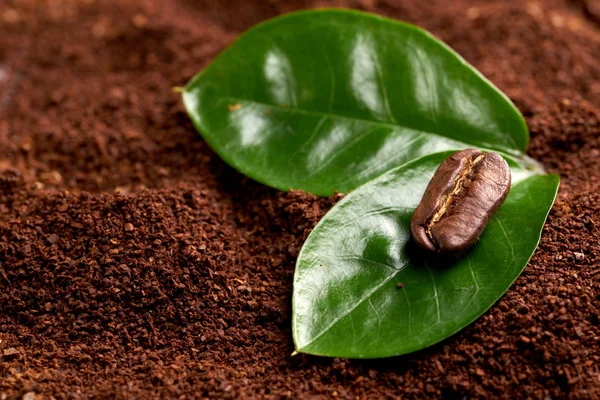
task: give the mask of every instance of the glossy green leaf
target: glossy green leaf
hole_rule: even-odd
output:
[[[293,297],[293,334],[297,351],[319,355],[356,358],[374,358],[400,355],[427,347],[453,334],[479,317],[504,293],[520,274],[537,246],[544,222],[555,198],[559,180],[555,175],[535,175],[512,166],[513,184],[505,202],[486,228],[479,242],[463,257],[439,259],[424,255],[411,240],[410,225],[412,214],[436,168],[448,153],[431,155],[390,171],[350,193],[327,213],[307,239],[298,258],[295,275]],[[396,288],[399,281],[404,287]]]
[[[390,169],[422,156],[445,150],[476,147],[522,156],[528,144],[528,132],[522,117],[512,103],[487,80],[455,52],[428,33],[414,26],[369,14],[345,10],[315,10],[291,14],[262,23],[244,34],[187,85],[183,92],[184,103],[196,127],[208,143],[226,162],[253,179],[279,189],[302,189],[318,195],[329,195],[334,191],[347,192]]]

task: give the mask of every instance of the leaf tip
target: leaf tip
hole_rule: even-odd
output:
[[[176,86],[172,88],[172,91],[176,93],[183,93],[185,89],[184,87]]]
[[[299,354],[299,352],[295,350],[291,353],[291,357],[293,357]]]

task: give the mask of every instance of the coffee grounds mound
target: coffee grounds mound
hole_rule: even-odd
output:
[[[423,5],[409,0],[265,1],[189,1],[7,0],[0,2],[0,326],[0,399],[41,398],[385,398],[547,398],[600,399],[600,59],[600,28],[593,0],[502,1],[436,0]],[[511,289],[480,319],[456,335],[428,349],[403,357],[364,361],[293,355],[290,325],[292,281],[296,257],[307,234],[341,196],[324,199],[300,192],[282,193],[249,180],[224,164],[195,132],[173,87],[183,85],[241,32],[259,21],[296,9],[324,6],[353,7],[421,25],[448,43],[511,97],[526,117],[532,136],[529,154],[562,178],[559,198],[549,215],[538,250]]]

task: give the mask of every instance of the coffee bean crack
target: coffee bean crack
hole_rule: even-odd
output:
[[[475,167],[481,162],[485,155],[484,153],[469,159],[464,167],[454,181],[454,185],[451,191],[443,195],[440,206],[432,217],[427,220],[426,224],[423,224],[428,238],[439,251],[439,246],[431,231],[433,226],[442,219],[452,204],[460,195],[464,190],[466,185],[473,180]]]

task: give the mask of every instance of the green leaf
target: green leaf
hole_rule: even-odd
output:
[[[442,153],[428,156],[392,170],[350,193],[328,212],[308,237],[297,260],[293,296],[293,334],[297,351],[311,354],[355,358],[376,358],[400,355],[421,349],[447,338],[479,317],[505,292],[521,273],[538,244],[543,224],[556,196],[559,180],[556,175],[535,175],[512,166],[513,185],[505,202],[486,228],[479,242],[461,258],[435,259],[422,254],[411,240],[410,221],[414,210],[437,167],[450,153]],[[399,281],[405,287],[396,288]]]
[[[290,14],[259,24],[244,34],[187,85],[183,93],[184,104],[195,125],[207,142],[226,162],[253,179],[281,190],[300,189],[319,195],[329,195],[334,191],[347,192],[390,169],[422,156],[445,150],[476,146],[522,157],[528,143],[528,132],[522,116],[507,98],[468,63],[446,45],[418,27],[369,14],[345,10],[315,10]]]

